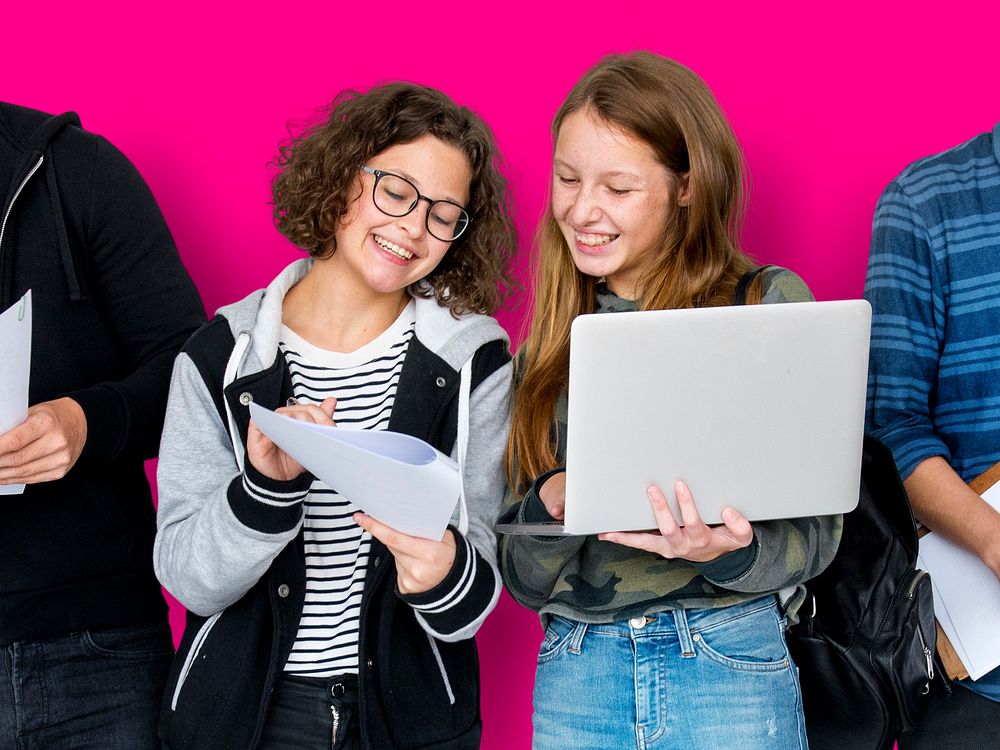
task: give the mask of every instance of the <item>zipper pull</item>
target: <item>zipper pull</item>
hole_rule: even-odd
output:
[[[927,695],[930,689],[930,683],[934,678],[935,675],[933,663],[933,654],[927,646],[919,625],[916,630],[926,661],[926,669],[928,680],[924,687],[922,694]]]
[[[340,720],[340,715],[336,706],[331,704],[330,708],[332,716],[332,727],[331,748],[335,747],[337,742],[337,738]]]

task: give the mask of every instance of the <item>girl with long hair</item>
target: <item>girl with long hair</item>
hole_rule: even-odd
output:
[[[492,134],[482,120],[438,91],[407,83],[338,95],[323,120],[281,149],[274,189],[276,227],[311,257],[295,261],[265,288],[223,309],[189,341],[175,366],[159,463],[159,509],[154,563],[161,583],[188,609],[188,622],[165,694],[160,734],[168,747],[246,750],[250,748],[477,748],[480,735],[477,658],[473,636],[498,599],[500,585],[492,525],[503,494],[502,461],[512,371],[507,337],[491,315],[499,307],[516,239]],[[448,529],[438,541],[409,536],[359,512],[349,499],[307,472],[258,430],[248,415],[252,402],[314,424],[406,432],[458,457],[464,490]]]
[[[839,516],[749,523],[734,506],[723,510],[724,525],[709,527],[699,516],[689,488],[680,481],[672,488],[649,487],[648,495],[658,524],[657,530],[570,537],[507,536],[500,539],[501,569],[506,584],[517,601],[541,613],[545,628],[534,688],[534,747],[539,748],[805,748],[806,741],[798,679],[782,634],[788,612],[797,606],[797,585],[821,571],[834,555],[841,526]],[[733,132],[709,89],[696,74],[674,61],[648,53],[606,57],[582,77],[556,113],[552,128],[555,141],[550,205],[538,234],[530,330],[515,362],[516,386],[506,460],[510,489],[500,521],[534,522],[562,518],[565,486],[564,459],[570,325],[581,314],[731,305],[739,280],[755,268],[738,243],[745,188],[744,161]],[[804,281],[788,270],[773,267],[758,274],[748,289],[748,301],[765,303],[812,300]],[[674,491],[685,523],[681,527],[670,511],[664,492]],[[641,435],[607,435],[608,441],[641,440]],[[594,408],[615,409],[612,402]]]

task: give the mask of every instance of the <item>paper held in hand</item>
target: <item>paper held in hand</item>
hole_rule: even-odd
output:
[[[1000,620],[1000,583],[989,567],[977,557],[935,533],[931,532],[921,537],[918,565],[930,573],[933,587],[935,616],[954,650],[972,679],[976,680],[1000,666],[1000,642],[996,637],[997,624]],[[1000,483],[981,493],[983,499],[1000,511]]]
[[[25,421],[28,409],[28,389],[30,370],[30,354],[32,319],[31,293],[30,291],[0,315],[0,351],[3,355],[0,359],[0,435],[5,433]],[[22,494],[25,486],[21,484],[0,485],[0,495]]]
[[[457,464],[450,458],[419,438],[391,431],[374,431],[316,425],[282,415],[252,403],[249,411],[257,427],[279,447],[309,471],[370,516],[403,533],[439,541],[443,535],[460,495],[461,481]]]

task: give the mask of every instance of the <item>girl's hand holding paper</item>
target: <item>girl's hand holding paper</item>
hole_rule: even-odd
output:
[[[247,436],[247,453],[249,461],[259,472],[273,479],[284,481],[294,479],[303,473],[304,467],[292,458],[263,433],[251,418]],[[332,418],[336,403],[336,398],[326,398],[320,405],[298,403],[277,409],[276,413],[295,419],[319,425],[334,426]]]
[[[397,571],[397,586],[401,594],[414,594],[429,591],[442,582],[450,570],[455,558],[456,550],[456,542],[451,530],[446,530],[440,542],[405,534],[390,527],[363,513],[354,513],[353,519],[356,523],[385,545],[393,555]]]

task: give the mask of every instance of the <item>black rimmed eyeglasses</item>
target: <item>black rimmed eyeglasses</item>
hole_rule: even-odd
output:
[[[441,241],[450,242],[459,238],[469,226],[471,219],[469,213],[461,206],[449,200],[434,200],[420,194],[415,185],[403,177],[362,165],[360,170],[375,177],[372,196],[375,206],[385,214],[395,217],[402,217],[412,212],[421,200],[429,203],[424,225],[430,234]]]

